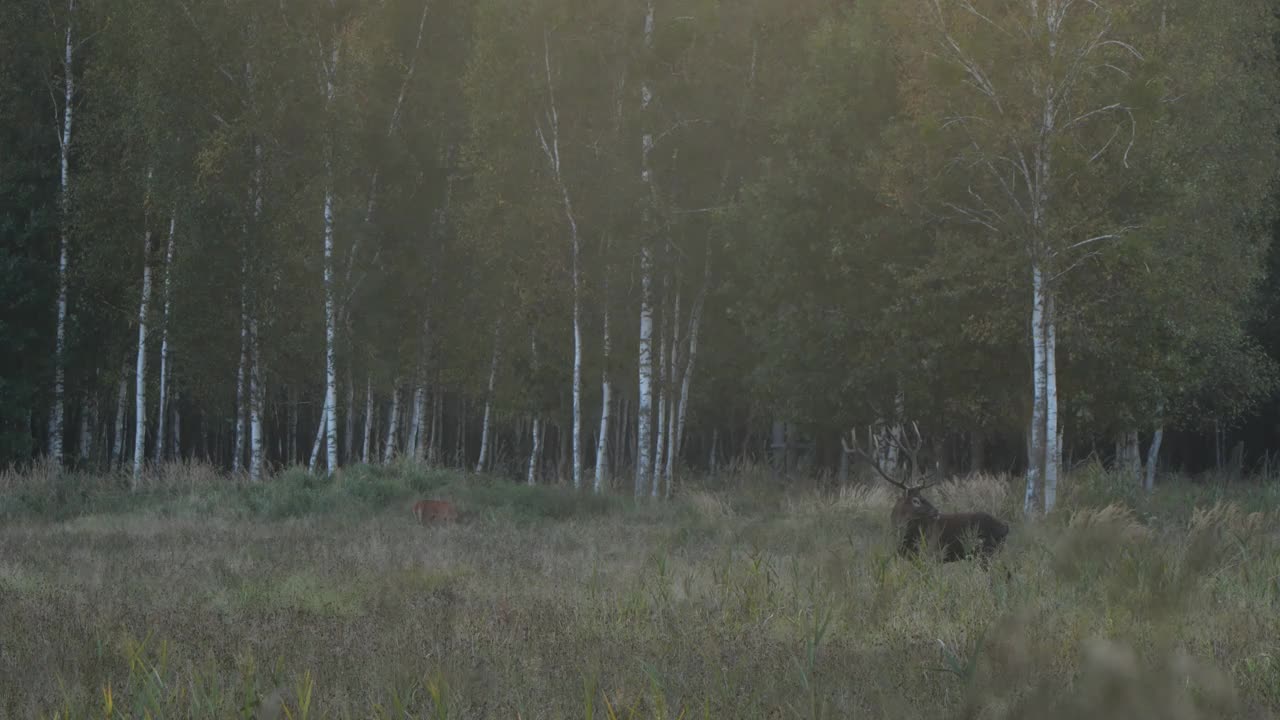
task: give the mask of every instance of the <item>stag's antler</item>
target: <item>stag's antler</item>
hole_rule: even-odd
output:
[[[856,430],[850,430],[851,445],[842,438],[841,442],[845,453],[862,457],[886,481],[905,492],[923,490],[937,484],[939,480],[909,486],[893,477],[880,466],[878,457],[881,453],[883,439],[869,428],[868,433],[872,445],[873,455],[863,450],[857,440]],[[910,475],[913,479],[919,475],[919,453],[923,445],[922,437],[917,424],[913,422],[912,427],[914,442],[908,441],[905,436],[904,428],[900,425],[894,426],[888,434],[893,445],[908,461],[910,468]]]
[[[894,478],[883,469],[877,458],[863,450],[858,442],[856,429],[850,429],[850,440],[852,444],[846,443],[842,437],[841,441],[844,451],[848,454],[863,458],[883,479],[906,492],[909,488]],[[875,455],[879,455],[879,446],[874,433],[869,430]]]

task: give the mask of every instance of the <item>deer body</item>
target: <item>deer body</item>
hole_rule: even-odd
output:
[[[917,455],[920,447],[918,427],[915,431],[917,442],[913,445],[899,439],[906,434],[899,432],[891,433],[901,457],[905,458],[916,484],[909,485],[894,478],[881,467],[875,458],[880,449],[873,433],[874,455],[864,452],[858,446],[855,432],[850,435],[854,445],[844,444],[845,452],[864,457],[883,479],[904,492],[891,512],[891,519],[895,527],[904,528],[899,547],[899,555],[918,554],[922,540],[931,547],[941,547],[944,562],[958,561],[975,553],[984,566],[1008,535],[1009,525],[986,512],[942,513],[920,493],[937,482],[922,482]]]
[[[895,521],[901,519],[904,527],[898,553],[905,555],[918,553],[922,539],[928,546],[941,548],[944,562],[958,561],[975,553],[985,564],[1003,542],[1009,531],[1008,524],[985,512],[973,512],[942,514],[916,492],[909,491],[895,507],[893,513]]]
[[[424,500],[416,502],[412,508],[416,519],[421,524],[429,521],[440,520],[452,522],[457,520],[457,512],[453,504],[446,501],[432,500]]]

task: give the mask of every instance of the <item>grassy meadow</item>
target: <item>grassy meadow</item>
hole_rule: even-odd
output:
[[[801,478],[782,482],[752,467],[684,485],[671,503],[636,502],[407,465],[350,468],[334,481],[291,470],[264,484],[250,487],[197,464],[160,468],[132,495],[123,477],[53,475],[38,468],[0,474],[0,716],[7,718],[1071,718],[1114,720],[1280,717],[1280,484],[1166,481],[1148,498],[1129,480],[1085,467],[1064,480],[1062,510],[1029,525],[1021,522],[1019,481],[980,475],[931,490],[939,508],[995,511],[1015,525],[993,567],[898,558],[887,518],[894,497],[880,484],[834,485]],[[408,506],[424,496],[453,500],[463,514],[455,526],[417,526]]]

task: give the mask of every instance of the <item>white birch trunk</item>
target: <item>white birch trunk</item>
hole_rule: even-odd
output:
[[[249,424],[249,478],[251,482],[259,482],[262,478],[264,463],[264,406],[265,390],[263,386],[258,328],[258,311],[256,295],[246,304],[248,320],[249,378],[248,402]],[[263,148],[260,142],[254,144],[254,162],[249,193],[255,230],[260,219],[263,205],[262,179]],[[253,78],[251,65],[246,64],[246,75],[248,86],[252,88]],[[253,238],[245,227],[245,249],[246,257]],[[250,280],[246,269],[242,281],[247,284]],[[249,296],[247,289],[243,295]]]
[[[548,93],[547,132],[537,123],[535,129],[539,141],[561,195],[562,208],[566,218],[569,230],[571,250],[572,314],[574,345],[572,376],[572,481],[575,489],[581,489],[583,480],[581,427],[582,423],[581,396],[582,380],[581,376],[582,358],[580,250],[579,233],[567,185],[562,175],[558,125],[558,108],[556,103],[550,59],[548,36],[544,33],[544,64]]]
[[[366,385],[366,397],[363,433],[361,455],[361,462],[367,465],[370,461],[370,452],[373,418],[374,420],[374,400],[371,377],[368,377]]]
[[[356,407],[354,378],[351,367],[350,359],[348,359],[347,368],[347,391],[345,425],[343,440],[343,453],[342,462],[350,464],[355,462],[354,452]]]
[[[408,431],[405,444],[405,456],[411,458],[416,458],[421,420],[421,385],[415,382],[409,401],[409,406],[406,411]]]
[[[635,495],[640,498],[648,492],[652,466],[652,449],[651,426],[653,371],[652,337],[653,333],[652,264],[651,249],[646,246],[641,249],[641,276],[642,292],[640,318],[638,362],[639,386],[637,409],[637,443],[635,453]]]
[[[249,418],[250,422],[249,465],[249,478],[251,482],[258,482],[262,479],[264,463],[264,442],[263,409],[265,391],[263,387],[259,346],[258,325],[255,308],[254,314],[250,319],[250,345]]]
[[[1144,476],[1144,488],[1148,493],[1154,490],[1155,477],[1158,464],[1158,458],[1163,439],[1164,428],[1163,421],[1156,427],[1148,452]],[[1163,413],[1163,403],[1157,410],[1158,415]]]
[[[583,453],[581,433],[582,427],[582,370],[583,348],[581,321],[580,274],[579,265],[579,243],[575,224],[572,231],[573,249],[573,323],[574,347],[572,389],[573,402],[572,415],[572,459],[573,485],[576,490],[581,489],[583,482]],[[567,209],[568,197],[566,193],[565,200]]]
[[[182,440],[181,401],[181,397],[180,392],[175,391],[170,405],[172,409],[173,418],[172,425],[172,430],[170,434],[171,444],[170,455],[176,460],[180,461],[183,460],[181,438]]]
[[[324,159],[323,241],[324,245],[323,274],[325,324],[325,389],[324,412],[327,471],[331,474],[338,470],[336,347],[336,320],[334,262],[335,245],[333,208],[334,198],[333,158],[335,140],[328,136],[325,140]],[[339,55],[338,39],[334,38],[329,61],[325,68],[326,93],[325,111],[328,116],[333,115]]]
[[[386,437],[383,454],[383,464],[390,463],[394,456],[396,448],[398,427],[400,396],[399,380],[397,379],[393,392]]]
[[[324,411],[322,410],[319,421],[310,452],[307,466],[309,471],[314,472],[317,470],[324,439],[324,430],[326,426],[326,417]]]
[[[624,395],[621,402],[619,428],[617,437],[618,459],[615,465],[615,470],[627,462],[631,463],[634,470],[635,456],[636,432],[633,426],[633,413],[629,396]]]
[[[428,395],[428,373],[431,361],[433,337],[429,317],[423,321],[423,333],[414,399],[411,453],[414,461],[425,461],[426,452],[428,425],[427,412],[431,409],[427,407]]]
[[[96,401],[90,393],[85,393],[82,404],[79,450],[79,456],[82,463],[86,463],[92,458],[93,442],[93,434],[96,423]]]
[[[326,356],[326,409],[322,414],[316,438],[324,438],[328,447],[329,471],[333,472],[337,468],[336,377],[336,328],[339,317],[348,319],[349,307],[345,300],[339,303],[335,296],[334,284],[333,231],[332,209],[333,197],[332,159],[333,143],[330,137],[326,148],[325,231]],[[430,2],[424,2],[414,48],[388,123],[387,136],[392,137],[398,128],[401,112],[423,40]],[[326,100],[326,109],[331,111],[336,91],[336,80],[339,57],[338,42],[335,38],[329,62],[324,65]],[[379,171],[376,166],[371,173],[365,220],[366,227],[372,224],[377,200]],[[358,234],[353,238],[343,276],[345,286],[350,286],[362,235]],[[354,429],[353,419],[347,421],[346,454],[351,457]],[[353,403],[354,389],[349,387],[348,394]],[[317,457],[314,451],[310,466],[314,467]],[[367,463],[369,453],[361,453]],[[332,388],[332,401],[328,398]],[[336,412],[328,411],[332,405]]]
[[[441,448],[443,441],[443,394],[437,379],[433,392],[433,413],[428,452],[428,462],[433,466],[439,464],[441,460]]]
[[[159,367],[160,381],[158,403],[158,424],[154,459],[157,464],[163,461],[166,448],[167,429],[169,377],[171,370],[169,363],[169,325],[171,305],[171,270],[174,252],[176,224],[176,212],[171,213],[168,238],[166,247],[162,296],[162,313]]]
[[[532,420],[532,437],[531,448],[527,471],[527,485],[534,485],[537,481],[537,472],[541,449],[540,424],[540,415],[535,408]],[[536,379],[539,369],[539,360],[536,330],[531,332],[531,368]]]
[[[673,306],[670,355],[667,374],[663,378],[668,399],[667,424],[663,430],[667,436],[664,472],[665,496],[671,498],[675,465],[678,460],[676,440],[680,397],[677,393],[680,361],[681,327],[681,294],[677,287]]]
[[[324,204],[324,266],[325,324],[325,375],[326,383],[324,405],[325,437],[327,469],[330,474],[338,468],[336,408],[337,393],[336,378],[336,336],[333,275],[334,230],[332,178],[328,177],[325,191]],[[327,167],[326,174],[331,172]]]
[[[611,405],[612,405],[612,386],[610,378],[610,364],[611,346],[608,297],[608,281],[606,276],[604,287],[603,348],[602,391],[602,402],[601,417],[595,469],[594,485],[593,489],[596,494],[602,493],[609,482]]]
[[[642,498],[648,488],[653,469],[651,426],[653,371],[652,341],[653,325],[653,263],[652,250],[647,241],[641,247],[641,279],[642,291],[640,315],[638,362],[637,444],[635,456],[635,495]],[[654,146],[651,120],[649,116],[653,93],[646,77],[641,84],[641,181],[648,195],[642,215],[642,231],[648,233],[654,224],[655,200],[656,195],[649,158]],[[655,9],[653,0],[647,0],[643,28],[645,56],[653,55],[654,39]]]
[[[494,344],[487,387],[483,417],[480,449],[476,469],[477,474],[485,471],[491,426],[491,419],[492,405],[495,387],[499,353],[500,325],[494,331]]]
[[[709,256],[704,269],[703,285],[691,311],[689,322],[688,339],[688,352],[681,384],[679,407],[676,430],[674,437],[674,452],[679,453],[683,443],[691,383],[697,356],[699,334],[701,319],[710,282]]]
[[[68,13],[65,32],[63,67],[64,74],[62,131],[60,137],[60,224],[54,370],[54,384],[48,431],[48,455],[58,467],[63,460],[65,361],[66,347],[66,321],[68,306],[69,256],[70,171],[69,162],[72,139],[74,85],[73,62],[74,47],[73,38],[73,24],[75,13],[75,0],[68,0]]]
[[[1135,478],[1140,478],[1142,470],[1142,463],[1139,434],[1137,430],[1131,430],[1126,433],[1125,440],[1125,445],[1126,471]]]
[[[537,484],[537,471],[539,466],[542,446],[542,437],[541,420],[540,416],[535,414],[532,420],[532,444],[527,471],[527,484],[531,486]]]
[[[1029,453],[1024,500],[1024,514],[1031,515],[1034,510],[1034,501],[1040,480],[1044,459],[1046,423],[1046,387],[1044,381],[1047,369],[1046,360],[1044,310],[1045,296],[1041,266],[1037,262],[1032,266],[1033,282],[1033,297],[1031,327],[1033,354],[1033,404],[1028,449]]]
[[[459,402],[460,407],[455,436],[455,462],[459,468],[465,468],[467,464],[466,460],[465,443],[466,422],[467,418],[467,401],[465,397],[462,397]]]
[[[1044,99],[1039,130],[1039,140],[1034,152],[1034,180],[1029,187],[1032,222],[1035,233],[1031,249],[1033,256],[1033,322],[1036,396],[1033,408],[1033,429],[1031,440],[1035,463],[1040,465],[1044,484],[1044,506],[1046,513],[1056,501],[1057,466],[1055,462],[1058,438],[1057,430],[1055,336],[1051,279],[1045,276],[1044,262],[1046,215],[1049,206],[1052,171],[1052,153],[1057,101],[1053,82],[1044,87]],[[1050,59],[1056,54],[1062,16],[1066,10],[1062,8],[1057,20],[1053,20],[1051,11],[1048,25]],[[1029,470],[1025,511],[1030,513],[1034,502],[1035,478]]]
[[[1058,425],[1057,387],[1056,370],[1056,319],[1054,309],[1054,299],[1050,288],[1045,288],[1045,434],[1044,510],[1046,514],[1052,511],[1056,503],[1056,496],[1059,474],[1060,444],[1060,429]]]
[[[659,356],[656,375],[657,415],[654,431],[656,436],[653,473],[650,483],[650,496],[656,500],[661,494],[666,452],[666,432],[669,389],[667,381],[668,373],[670,339],[667,330],[671,323],[671,308],[668,303],[666,289],[667,282],[664,276],[663,307],[659,320],[658,336],[659,340]]]
[[[410,457],[418,460],[425,400],[424,395],[426,390],[420,380],[415,385],[412,402],[412,412],[407,445],[407,452]]]
[[[144,229],[143,280],[138,315],[138,331],[135,382],[135,424],[132,481],[131,488],[137,491],[146,457],[145,452],[147,410],[146,405],[146,365],[147,359],[146,346],[152,275],[150,262],[151,244],[151,229]]]
[[[242,468],[244,452],[245,418],[246,412],[246,381],[248,372],[247,368],[249,356],[249,333],[246,291],[244,283],[248,281],[242,278],[241,297],[241,345],[236,387],[236,409],[235,432],[233,446],[232,473],[238,473]],[[242,261],[242,276],[247,266],[247,262]]]
[[[112,465],[116,467],[123,467],[125,423],[127,408],[128,378],[128,358],[122,365],[118,388],[116,414],[114,428],[112,452]]]

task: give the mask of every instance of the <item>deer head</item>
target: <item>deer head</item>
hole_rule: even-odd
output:
[[[848,454],[860,457],[884,480],[902,491],[902,495],[894,507],[891,516],[896,525],[914,519],[938,518],[939,512],[921,493],[939,483],[939,479],[929,480],[928,475],[922,470],[919,454],[923,444],[918,424],[912,423],[910,437],[901,424],[891,427],[888,433],[877,433],[868,428],[871,453],[866,452],[859,443],[856,429],[851,430],[848,442],[842,439],[843,450]],[[893,473],[885,469],[880,460],[887,448],[897,450],[898,466]],[[883,435],[888,435],[887,445]],[[895,477],[896,472],[901,478]]]

